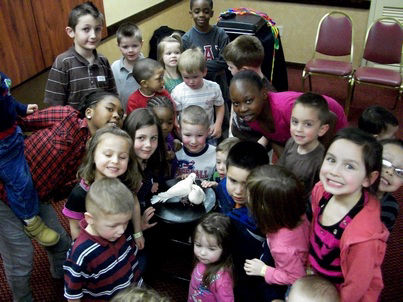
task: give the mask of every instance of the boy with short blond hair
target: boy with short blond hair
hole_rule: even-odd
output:
[[[204,79],[207,72],[206,66],[206,62],[202,53],[198,48],[192,48],[194,49],[189,49],[182,53],[179,59],[178,67],[184,82],[176,86],[172,92],[172,97],[176,105],[176,110],[180,115],[180,112],[189,106],[194,105],[202,107],[207,113],[209,120],[209,130],[208,134],[214,139],[221,137],[223,119],[224,117],[224,102],[219,85],[217,83]],[[214,119],[214,110],[215,112],[215,122]]]
[[[180,130],[183,144],[183,148],[176,153],[178,164],[177,175],[182,176],[192,173],[196,173],[197,179],[204,180],[210,179],[214,172],[216,157],[216,148],[206,142],[209,130],[210,121],[204,109],[199,106],[191,105],[184,109],[180,117]]]
[[[340,298],[339,294],[335,286],[331,282],[324,278],[320,276],[316,275],[311,275],[300,278],[296,281],[292,286],[290,290],[288,298],[288,302],[339,302]]]
[[[106,91],[116,93],[116,87],[112,71],[107,58],[102,55],[97,53],[96,48],[101,40],[103,22],[104,18],[102,14],[92,2],[85,2],[74,7],[69,16],[68,25],[66,28],[67,35],[75,41],[71,48],[62,54],[58,55],[50,70],[45,90],[45,95],[44,102],[52,106],[59,105],[69,105],[77,109],[81,99],[85,95],[90,92],[101,88]]]
[[[133,65],[138,59],[145,58],[141,51],[143,44],[143,40],[141,30],[134,24],[129,22],[121,24],[116,32],[117,44],[122,54],[121,58],[113,62],[111,66],[122,106],[126,111],[129,96],[141,86],[139,84],[133,76]]]
[[[108,301],[120,290],[135,282],[140,286],[142,282],[141,273],[139,269],[136,255],[138,250],[133,237],[133,232],[127,228],[134,209],[134,202],[133,195],[127,187],[116,178],[104,178],[93,183],[86,197],[86,207],[85,218],[80,222],[81,232],[70,249],[63,267],[65,272],[65,287],[64,296],[70,301],[75,301],[79,299]]]

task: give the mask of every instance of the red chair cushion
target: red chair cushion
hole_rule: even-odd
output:
[[[402,79],[400,73],[396,71],[387,69],[371,67],[359,67],[355,73],[355,77],[358,81],[384,85],[388,86],[397,87],[401,85]]]
[[[352,73],[352,65],[348,62],[336,61],[320,59],[312,59],[306,64],[305,69],[307,72],[320,73],[335,75],[340,76],[344,76],[348,75]]]

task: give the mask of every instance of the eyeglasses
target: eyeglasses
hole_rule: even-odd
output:
[[[403,169],[395,167],[391,162],[385,159],[383,159],[382,162],[383,167],[390,168],[392,168],[394,172],[395,175],[401,178],[403,178]]]

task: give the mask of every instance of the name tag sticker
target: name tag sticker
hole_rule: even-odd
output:
[[[106,80],[105,76],[97,76],[97,81],[100,82],[105,82]]]

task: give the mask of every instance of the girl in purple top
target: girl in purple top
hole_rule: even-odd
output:
[[[303,93],[290,91],[284,92],[268,92],[263,80],[258,74],[250,70],[245,70],[236,74],[231,81],[230,88],[230,96],[234,112],[242,119],[254,130],[261,133],[265,138],[258,141],[264,145],[270,142],[275,152],[280,155],[286,142],[290,137],[290,122],[293,105],[296,100]],[[334,99],[324,96],[329,106],[329,110],[333,112],[337,117],[335,128],[337,130],[347,125],[347,119],[341,105],[337,103]]]
[[[203,217],[201,221],[197,226],[195,230],[194,241],[194,253],[197,260],[197,263],[192,273],[191,279],[189,287],[188,302],[234,302],[232,274],[232,258],[230,252],[231,239],[230,230],[230,218],[220,213],[210,213]]]
[[[251,213],[256,220],[258,226],[262,232],[266,234],[267,242],[272,256],[274,260],[274,266],[267,266],[264,262],[259,259],[252,259],[246,260],[244,268],[247,275],[264,277],[266,282],[270,284],[291,285],[298,279],[305,275],[305,270],[309,249],[309,223],[305,214],[306,203],[303,197],[303,186],[294,174],[280,166],[268,165],[263,165],[252,170],[247,179],[246,184],[249,200],[247,205]]]

